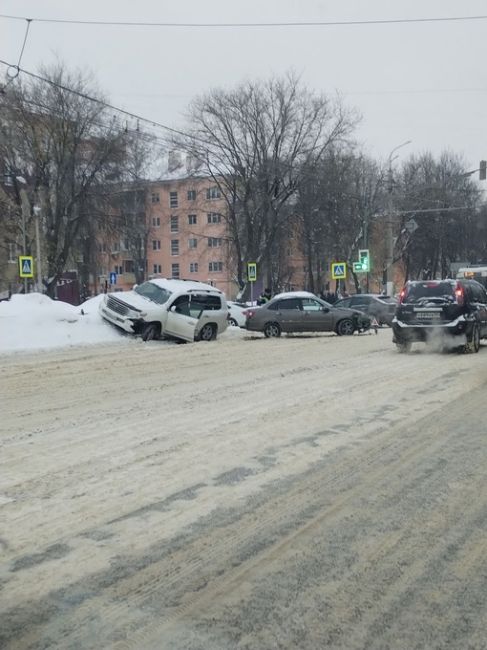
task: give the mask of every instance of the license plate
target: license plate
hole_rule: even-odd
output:
[[[420,312],[415,314],[417,319],[426,320],[440,320],[441,318],[441,313],[439,312]]]

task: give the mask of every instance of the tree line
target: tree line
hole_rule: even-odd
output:
[[[109,107],[91,78],[60,63],[41,71],[41,78],[22,77],[6,82],[0,95],[0,164],[3,180],[0,189],[0,217],[3,234],[1,246],[27,238],[26,247],[30,249],[34,206],[40,208],[40,226],[45,255],[45,287],[53,296],[57,281],[76,256],[87,278],[96,264],[96,242],[100,235],[118,230],[133,258],[137,282],[144,278],[149,231],[145,207],[147,186],[160,177],[161,161],[170,149],[182,150],[194,163],[194,174],[211,178],[224,200],[231,266],[236,284],[246,286],[246,262],[257,262],[265,271],[267,283],[272,289],[294,284],[290,257],[301,256],[306,273],[306,288],[317,292],[323,288],[331,261],[342,260],[352,264],[361,248],[371,249],[373,278],[381,283],[388,257],[384,241],[387,219],[393,219],[393,260],[406,278],[448,277],[453,261],[479,262],[487,259],[482,193],[460,155],[449,150],[436,157],[428,152],[410,155],[400,167],[391,160],[374,160],[355,140],[361,116],[338,97],[314,93],[293,73],[263,81],[246,81],[229,90],[214,89],[194,100],[189,107],[184,134],[159,139],[150,129],[130,126]],[[363,289],[363,277],[354,276],[356,289]]]

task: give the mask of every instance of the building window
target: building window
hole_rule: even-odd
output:
[[[178,279],[180,276],[179,264],[172,264],[171,267],[171,272],[172,278]]]
[[[212,187],[208,188],[206,194],[207,200],[213,200],[221,198],[221,194],[219,189],[216,185]]]
[[[125,260],[123,264],[124,266],[124,272],[127,273],[134,273],[135,271],[135,266],[133,260]]]
[[[196,249],[198,241],[197,238],[190,238],[188,241],[189,248],[192,249]]]
[[[152,223],[153,227],[160,227],[161,224],[160,217],[153,217],[152,219]]]
[[[187,191],[187,199],[188,201],[192,201],[196,200],[196,190],[192,189]]]
[[[178,206],[178,195],[177,191],[173,191],[169,193],[169,207],[172,208],[177,208]]]
[[[217,223],[221,223],[221,214],[213,212],[207,214],[207,222],[208,224]]]
[[[18,248],[16,243],[9,242],[8,245],[8,262],[11,263],[15,263],[17,260],[17,252]]]
[[[190,263],[190,273],[197,273],[198,271],[198,263],[196,262],[194,263]]]
[[[151,197],[151,201],[153,204],[157,204],[160,203],[160,196],[158,192],[152,192]]]
[[[172,239],[171,242],[171,255],[179,255],[179,240],[177,239]]]
[[[159,264],[154,264],[153,267],[153,273],[156,274],[161,274],[162,272],[162,266]]]
[[[170,221],[170,231],[173,233],[177,233],[179,230],[179,220],[178,216],[171,216]]]
[[[113,242],[111,246],[111,253],[115,254],[120,252],[120,242]]]
[[[223,263],[220,261],[215,261],[213,262],[209,262],[209,272],[221,272],[223,269]]]
[[[161,241],[159,240],[152,240],[152,249],[155,250],[160,250],[161,248]]]
[[[196,225],[197,223],[197,215],[193,214],[189,214],[191,215],[188,215],[188,224],[191,225]]]
[[[217,238],[211,237],[209,238],[208,239],[208,246],[211,247],[221,247],[222,245],[222,240],[221,238]]]
[[[100,253],[104,253],[107,252],[107,247],[105,242],[99,242],[98,245],[98,250]]]

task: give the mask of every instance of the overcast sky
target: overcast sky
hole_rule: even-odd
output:
[[[247,78],[263,78],[295,69],[308,87],[327,94],[338,90],[347,104],[356,107],[363,116],[356,135],[370,154],[384,158],[400,143],[411,139],[412,143],[400,151],[401,157],[427,150],[437,154],[446,148],[463,154],[469,169],[477,168],[479,160],[487,158],[486,113],[487,19],[451,22],[340,26],[233,28],[179,28],[73,25],[32,22],[21,65],[32,72],[42,63],[49,63],[56,55],[70,65],[93,70],[103,91],[118,106],[174,127],[184,127],[183,113],[192,97],[216,86],[228,88]],[[66,0],[1,0],[0,13],[33,18],[58,18],[91,20],[182,22],[262,22],[375,20],[485,15],[487,10],[486,0],[327,0],[182,0],[104,0],[77,2]],[[1,19],[0,24],[0,58],[17,64],[24,36],[26,22]]]

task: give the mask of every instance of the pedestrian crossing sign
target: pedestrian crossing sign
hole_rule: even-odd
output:
[[[337,263],[332,263],[331,267],[332,273],[332,278],[336,280],[341,279],[346,279],[347,266],[345,262],[335,262]]]
[[[247,277],[249,282],[255,282],[257,279],[257,264],[253,262],[249,262],[248,264],[247,262]]]
[[[33,256],[19,256],[19,274],[21,278],[34,278],[33,267]]]

